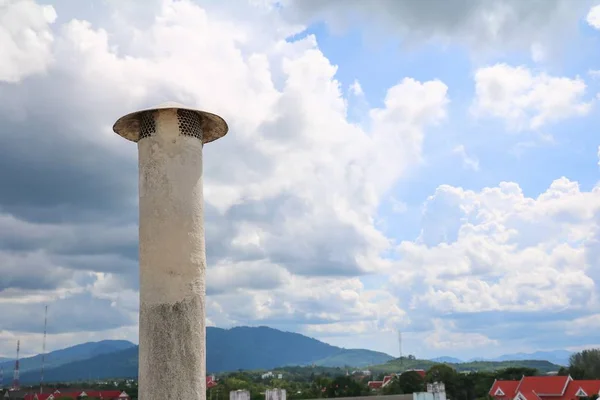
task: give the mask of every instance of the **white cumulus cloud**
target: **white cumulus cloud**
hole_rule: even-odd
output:
[[[476,115],[493,117],[505,120],[509,128],[516,131],[527,129],[535,130],[556,121],[575,116],[581,116],[589,113],[593,103],[584,98],[586,87],[585,81],[577,77],[573,78],[551,76],[543,72],[536,73],[523,66],[516,67],[502,63],[478,69],[475,73],[475,86],[476,96],[473,106],[473,111]]]
[[[33,74],[44,72],[52,60],[52,50],[53,36],[50,26],[55,20],[57,16],[53,7],[48,5],[44,6],[39,5],[32,0],[3,0],[0,4],[0,81],[15,83]]]

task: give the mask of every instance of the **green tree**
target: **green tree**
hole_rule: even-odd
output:
[[[490,390],[496,378],[496,373],[492,372],[474,372],[475,379],[474,380],[474,394],[475,398],[480,399],[488,397]]]
[[[455,369],[447,365],[443,364],[436,364],[427,371],[426,375],[425,380],[430,383],[437,382],[443,382],[445,386],[448,397],[454,399],[458,399],[459,385],[459,375]]]
[[[363,395],[367,393],[367,388],[361,384],[350,377],[346,376],[337,376],[331,383],[327,388],[326,393],[328,398],[345,397],[354,397]]]
[[[459,374],[457,378],[456,393],[457,399],[471,400],[475,398],[475,386],[478,376],[473,373],[468,373],[464,374]]]
[[[567,370],[567,375],[570,375],[573,379],[578,380],[582,380],[586,379],[588,375],[584,368],[585,367],[573,365],[575,366],[570,366]]]
[[[307,391],[309,394],[308,398],[322,398],[327,396],[327,389],[332,383],[332,379],[326,376],[321,376],[316,377],[310,385]]]
[[[571,355],[570,359],[569,372],[574,379],[600,379],[600,349],[588,349]]]
[[[509,367],[504,369],[497,371],[496,375],[498,380],[520,380],[524,376],[534,376],[538,375],[538,371],[534,368],[522,367]]]
[[[425,382],[423,378],[417,372],[413,371],[409,371],[403,373],[400,375],[393,378],[392,382],[391,382],[383,388],[383,394],[387,395],[396,394],[411,394],[417,392],[421,392],[425,390]]]

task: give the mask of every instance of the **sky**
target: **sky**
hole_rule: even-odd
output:
[[[371,0],[230,0],[88,0],[0,0],[0,355],[13,357],[18,338],[24,355],[41,353],[44,306],[48,305],[48,350],[105,338],[137,341],[139,297],[137,246],[137,147],[114,133],[111,126],[121,115],[171,100],[221,115],[231,127],[228,135],[203,149],[207,259],[207,324],[223,328],[262,325],[303,334],[346,348],[366,348],[399,355],[397,331],[402,331],[403,353],[425,358],[450,355],[464,359],[514,353],[599,346],[600,319],[600,140],[596,131],[600,123],[600,55],[600,1],[576,0]]]

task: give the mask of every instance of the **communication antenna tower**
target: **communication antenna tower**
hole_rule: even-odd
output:
[[[402,350],[402,334],[400,330],[397,330],[398,339],[399,353],[399,357],[401,360],[403,355]]]
[[[13,380],[13,390],[19,390],[20,386],[19,377],[19,358],[20,344],[20,340],[18,340],[17,343],[17,349],[15,365]]]
[[[402,344],[402,334],[400,330],[399,329],[397,330],[398,340],[399,352],[400,366],[403,367],[404,363],[403,359]]]
[[[43,393],[44,370],[45,364],[46,343],[47,323],[47,315],[48,307],[46,304],[45,309],[44,323],[43,342],[42,356],[41,363],[40,388],[40,394]]]

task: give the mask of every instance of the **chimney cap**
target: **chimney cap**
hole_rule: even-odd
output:
[[[179,109],[192,111],[198,114],[201,118],[202,122],[203,140],[203,144],[211,142],[226,135],[228,131],[228,126],[223,118],[213,113],[191,108],[175,102],[166,102],[157,106],[130,113],[118,119],[113,126],[113,131],[128,140],[136,142],[140,139],[140,117],[143,112],[152,112],[162,110]]]

